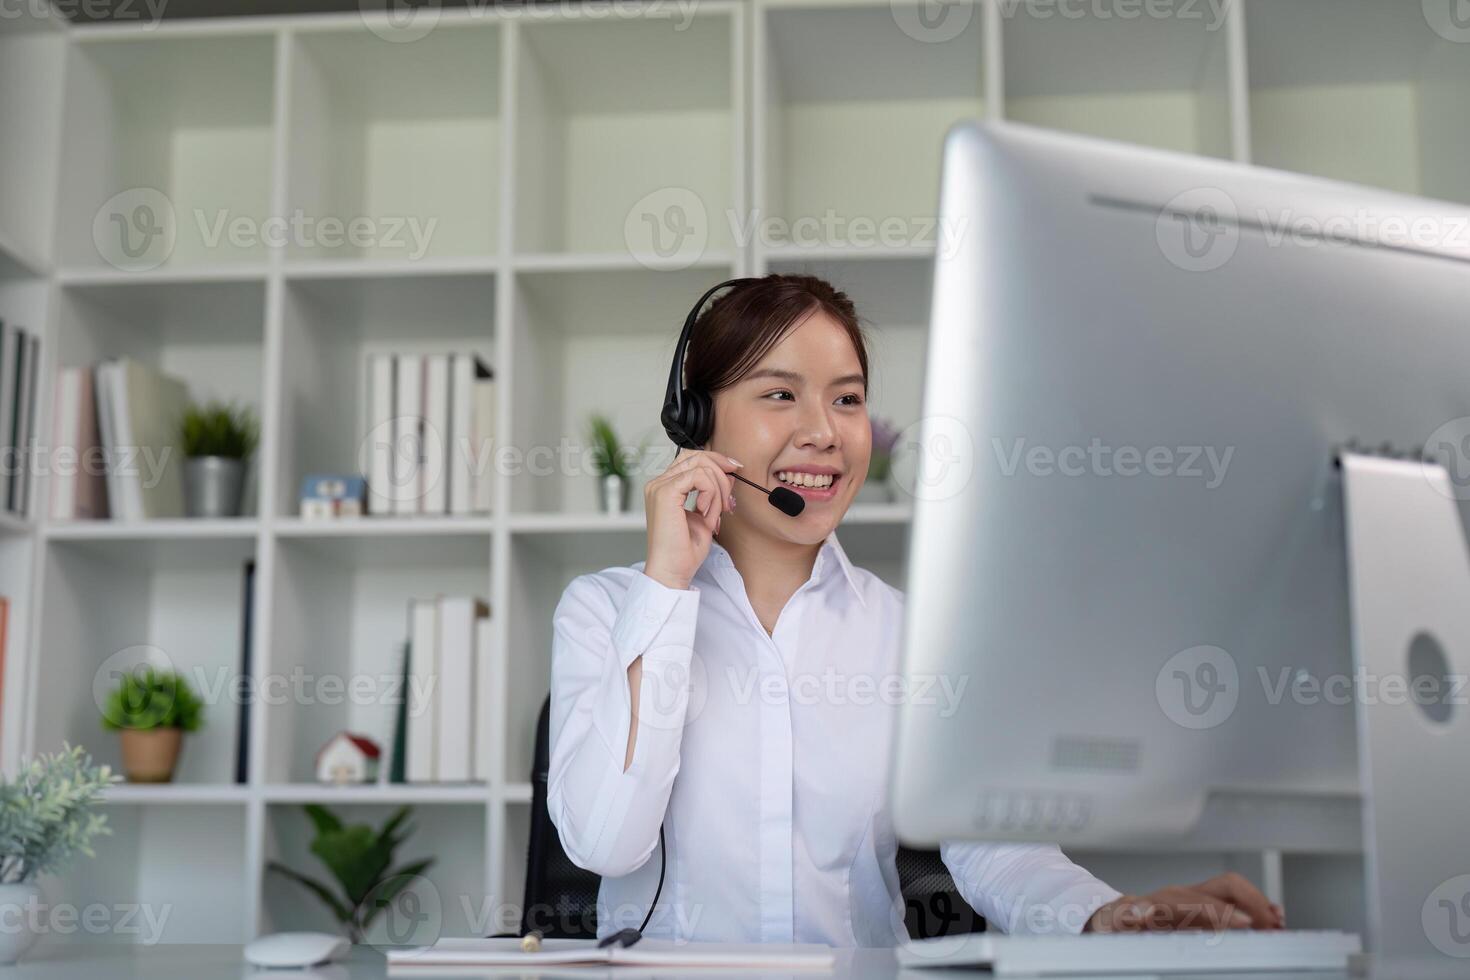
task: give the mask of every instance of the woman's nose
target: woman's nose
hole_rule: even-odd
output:
[[[813,406],[808,408],[801,418],[797,441],[799,446],[808,446],[818,449],[827,449],[834,445],[837,438],[835,425],[825,407]]]

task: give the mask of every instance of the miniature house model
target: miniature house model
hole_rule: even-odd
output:
[[[319,782],[338,784],[372,782],[376,780],[381,752],[374,740],[343,731],[336,734],[318,751],[316,758],[316,775]]]

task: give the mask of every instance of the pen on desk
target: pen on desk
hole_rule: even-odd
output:
[[[531,953],[540,951],[542,934],[536,930],[532,930],[525,934],[521,939],[521,951]]]

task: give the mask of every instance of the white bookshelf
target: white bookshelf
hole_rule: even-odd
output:
[[[46,339],[40,430],[47,435],[55,369],[125,353],[187,378],[194,396],[238,397],[259,409],[264,425],[245,516],[239,520],[54,523],[45,514],[0,520],[0,591],[12,600],[1,753],[5,764],[70,738],[116,764],[116,738],[98,729],[91,677],[107,657],[133,644],[156,644],[183,666],[238,670],[243,561],[256,561],[253,676],[384,674],[406,630],[407,599],[441,590],[490,600],[498,652],[490,784],[320,787],[310,782],[312,753],[336,729],[383,730],[381,705],[255,703],[246,784],[234,785],[235,704],[213,705],[204,731],[189,738],[176,784],[116,787],[106,799],[117,834],[72,876],[46,884],[52,901],[153,901],[174,906],[164,940],[234,942],[272,929],[328,926],[315,902],[263,870],[270,858],[305,863],[309,833],[299,804],[319,801],[374,822],[411,803],[419,829],[403,859],[431,855],[448,933],[485,925],[478,911],[520,901],[529,820],[531,737],[547,684],[552,608],[572,575],[642,558],[641,494],[628,515],[598,513],[594,478],[574,465],[499,474],[491,516],[310,522],[297,516],[296,493],[305,474],[356,469],[368,355],[381,350],[477,350],[500,378],[497,445],[525,448],[579,444],[588,411],[606,410],[626,436],[668,453],[656,420],[672,345],[690,301],[718,278],[771,271],[812,271],[847,289],[870,324],[874,413],[904,425],[917,419],[928,312],[940,138],[961,117],[1003,118],[1468,200],[1470,47],[1435,35],[1414,5],[1361,0],[1246,0],[1218,25],[1204,21],[1043,17],[1027,2],[931,5],[883,0],[709,0],[686,12],[668,8],[443,11],[426,37],[393,41],[386,21],[354,14],[78,27],[0,19],[0,314],[39,327]],[[253,222],[290,214],[435,221],[422,253],[377,238],[269,247],[206,234],[220,211]],[[120,260],[93,218],[111,197],[141,186],[164,194],[178,227],[167,255]],[[1171,866],[1181,876],[1233,867],[1276,868],[1298,895],[1352,889],[1351,856],[1192,855]],[[902,502],[854,506],[841,533],[854,560],[899,583],[910,507]],[[832,215],[839,230],[812,240],[749,233],[751,216],[787,230]],[[1128,887],[1159,869],[1090,854]],[[873,237],[883,219],[897,219],[898,236]]]

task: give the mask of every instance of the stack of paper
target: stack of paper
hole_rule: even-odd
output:
[[[518,938],[442,938],[432,946],[391,948],[385,953],[390,969],[417,967],[517,967],[531,969],[549,966],[620,966],[698,968],[757,968],[763,970],[830,970],[836,957],[830,947],[820,944],[773,944],[717,943],[644,939],[631,946],[599,948],[594,940],[564,939],[543,939],[539,952],[523,952]]]

